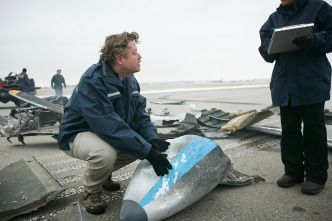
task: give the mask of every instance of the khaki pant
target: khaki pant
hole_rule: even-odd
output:
[[[84,190],[90,193],[96,193],[100,191],[102,187],[102,185],[113,172],[129,164],[137,159],[136,157],[125,154],[120,152],[100,138],[95,134],[91,132],[82,132],[77,135],[73,142],[69,143],[70,150],[64,152],[68,155],[77,159],[84,160],[88,162],[87,168],[84,175]]]

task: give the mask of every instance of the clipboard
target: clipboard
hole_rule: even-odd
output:
[[[299,50],[299,48],[294,44],[292,42],[295,38],[308,36],[313,28],[314,27],[314,23],[311,23],[307,24],[299,24],[297,25],[287,26],[280,28],[275,29],[272,36],[269,46],[268,50],[268,54],[272,54],[285,52],[290,51]]]

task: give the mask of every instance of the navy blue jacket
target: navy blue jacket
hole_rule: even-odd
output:
[[[66,88],[66,84],[64,78],[60,73],[60,75],[56,74],[52,77],[51,82],[51,87],[54,88],[54,87],[58,88],[62,88],[62,83]]]
[[[18,89],[21,91],[26,92],[28,93],[30,89],[30,82],[27,74],[25,73],[27,72],[23,72],[18,75]]]
[[[330,5],[321,0],[294,0],[293,4],[289,6],[280,6],[277,11],[271,14],[269,18],[260,30],[261,45],[258,50],[266,62],[275,62],[270,84],[273,105],[278,106],[287,106],[290,100],[291,106],[296,106],[313,104],[323,102],[330,99],[331,75],[331,66],[325,54],[332,51],[332,10]],[[314,38],[309,48],[300,50],[269,55],[267,52],[273,31],[273,28],[279,28],[285,26],[300,24],[305,24],[308,23],[314,23],[314,27],[310,35]]]
[[[74,90],[72,95],[65,107],[65,111],[59,132],[58,141],[60,149],[65,150],[69,150],[69,142],[73,141],[78,132],[92,131],[102,139],[117,149],[122,152],[136,157],[144,160],[151,149],[151,145],[147,141],[157,137],[157,130],[154,124],[151,122],[150,117],[145,111],[146,105],[146,99],[140,93],[140,88],[138,83],[134,76],[127,77],[125,80],[121,81],[118,75],[106,63],[102,64],[102,55],[98,63],[93,65],[82,75],[79,83]]]

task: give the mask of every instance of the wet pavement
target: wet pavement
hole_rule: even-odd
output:
[[[167,219],[171,221],[194,220],[323,220],[332,220],[331,214],[332,202],[332,184],[331,151],[329,151],[330,162],[329,175],[325,188],[319,195],[311,196],[300,193],[301,185],[296,185],[288,189],[277,187],[276,181],[283,173],[283,166],[280,159],[280,138],[276,136],[266,135],[251,131],[243,130],[236,132],[233,136],[214,140],[230,158],[235,169],[241,172],[255,177],[256,182],[248,186],[238,187],[219,185],[207,195],[189,207]],[[25,146],[12,137],[12,144],[8,142],[5,137],[0,137],[0,169],[26,156],[34,156],[39,163],[63,186],[64,190],[53,201],[33,212],[15,217],[11,220],[49,220],[59,214],[73,202],[78,201],[82,203],[83,179],[83,173],[86,166],[85,162],[69,157],[58,149],[57,141],[49,136],[38,136],[34,137],[25,137]],[[188,113],[196,114],[196,110],[216,108],[226,111],[242,110],[246,111],[254,109],[258,111],[271,104],[269,87],[263,87],[176,92],[158,93],[145,93],[148,101],[147,106],[151,108],[153,113],[161,115],[166,107],[172,116]],[[122,197],[133,173],[139,161],[135,162],[113,173],[114,180],[121,182],[121,190],[114,192],[103,192],[103,196],[109,205],[105,214],[96,216],[86,213],[86,220],[118,220]],[[157,100],[166,97],[171,101],[186,100],[184,105],[163,105],[150,103],[149,100]],[[258,124],[268,126],[280,126],[279,116],[274,115]],[[158,128],[158,132],[165,133],[175,128]],[[7,115],[10,109],[0,109],[0,115]],[[332,109],[332,101],[325,104],[327,109]]]

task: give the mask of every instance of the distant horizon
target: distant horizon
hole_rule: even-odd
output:
[[[187,81],[188,80],[181,81],[177,81],[161,82],[155,81],[157,82],[139,82],[140,85],[179,85],[198,84],[222,84],[241,83],[260,83],[264,82],[268,83],[270,80],[270,78],[256,78],[258,79],[246,80],[233,80],[227,81],[205,80]],[[39,87],[47,89],[47,88],[51,88],[51,86],[40,86],[36,84],[36,87]],[[72,85],[67,85],[66,84],[67,88],[71,88],[77,86],[75,85],[70,84]]]

